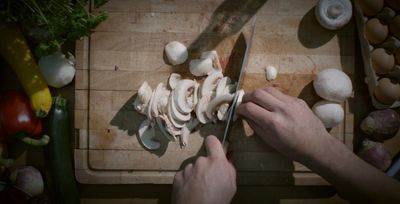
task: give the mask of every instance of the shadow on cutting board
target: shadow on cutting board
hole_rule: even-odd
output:
[[[195,41],[189,46],[189,50],[190,50],[192,54],[200,53],[204,51],[213,50],[224,38],[235,34],[241,30],[241,29],[257,12],[268,0],[225,0],[214,12],[211,17],[209,25],[205,28]]]

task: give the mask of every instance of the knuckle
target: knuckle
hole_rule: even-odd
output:
[[[206,162],[207,158],[203,156],[201,156],[197,158],[195,164],[195,166],[198,166],[204,164]]]
[[[254,93],[253,91],[251,95],[253,99],[261,99],[263,94],[262,92],[264,92],[262,90],[258,89],[254,91]]]

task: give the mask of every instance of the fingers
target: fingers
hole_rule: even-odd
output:
[[[274,110],[281,105],[282,102],[270,93],[262,89],[258,89],[249,94],[245,94],[243,97],[243,103],[250,102],[251,102],[255,103],[264,108],[270,111],[272,111]]]
[[[238,114],[255,122],[260,125],[270,125],[272,120],[273,114],[273,113],[267,110],[252,102],[248,102],[238,106],[236,110]]]
[[[205,145],[207,153],[208,156],[216,158],[224,158],[226,157],[221,143],[215,136],[211,135],[207,137],[206,137],[205,141]]]
[[[263,89],[265,91],[269,93],[273,96],[277,98],[279,100],[284,101],[288,101],[292,99],[292,97],[283,93],[277,89],[273,87],[267,87]]]

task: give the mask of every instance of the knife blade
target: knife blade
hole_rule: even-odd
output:
[[[236,110],[236,106],[238,99],[239,96],[238,91],[239,91],[241,82],[242,82],[245,68],[246,67],[248,62],[249,54],[252,44],[252,42],[254,34],[256,19],[256,17],[254,17],[251,23],[251,29],[249,37],[246,40],[246,46],[245,50],[244,55],[240,69],[238,80],[235,93],[234,98],[231,105],[229,110],[226,124],[223,137],[222,142],[225,152],[226,152],[229,144],[228,139],[229,141],[230,134],[233,124],[233,120]]]

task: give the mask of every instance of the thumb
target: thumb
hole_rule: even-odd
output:
[[[208,156],[218,158],[226,158],[221,142],[218,139],[218,138],[213,135],[209,135],[211,136],[206,137],[205,141],[205,145],[207,153]]]

